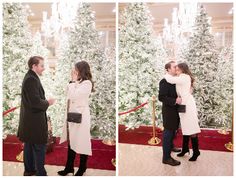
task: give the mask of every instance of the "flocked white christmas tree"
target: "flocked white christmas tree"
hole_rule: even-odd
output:
[[[29,29],[29,25],[27,19],[28,14],[24,6],[18,3],[4,3],[3,6],[3,110],[5,111],[13,107],[19,106],[20,104],[21,83],[25,74],[27,70],[27,61],[29,57],[29,51],[32,46],[31,35]],[[5,136],[8,134],[16,134],[17,129],[18,125],[19,115],[19,111],[17,110],[4,116],[3,123],[3,135]]]
[[[3,110],[5,111],[13,107],[20,106],[21,92],[21,87],[24,76],[28,69],[27,63],[30,56],[35,55],[40,55],[46,58],[47,56],[47,50],[43,46],[39,35],[38,34],[34,37],[32,37],[28,20],[27,21],[28,14],[27,10],[22,4],[18,3],[4,3],[3,6]],[[18,128],[19,120],[19,108],[13,112],[6,115],[3,119],[3,134],[4,138],[7,134],[16,134]]]
[[[196,17],[195,24],[193,28],[193,35],[190,37],[187,49],[184,51],[183,58],[187,61],[192,72],[195,78],[194,93],[193,93],[195,97],[198,110],[198,115],[200,122],[200,127],[214,127],[215,123],[216,116],[216,87],[217,83],[215,82],[217,73],[218,53],[214,40],[214,38],[210,31],[211,24],[210,26],[209,18],[203,6],[198,6],[198,13]]]
[[[165,71],[164,67],[167,62],[169,62],[169,58],[167,54],[167,52],[163,44],[163,40],[162,40],[161,36],[158,36],[155,41],[155,45],[157,50],[156,65],[157,65],[155,79],[156,77],[157,87],[157,95],[159,92],[159,82],[162,80],[165,73]],[[158,100],[156,104],[156,108],[157,122],[158,126],[162,126],[163,122],[162,115],[162,109],[161,111],[162,103],[159,101]]]
[[[217,69],[216,82],[217,82],[215,95],[217,103],[216,110],[217,117],[216,118],[219,125],[219,127],[221,127],[224,129],[230,129],[232,125],[233,111],[233,48],[232,46],[228,47],[228,46],[222,49],[220,54],[219,55],[219,61],[217,65]]]
[[[114,140],[116,139],[116,134],[115,136],[116,130],[116,119],[115,115],[116,111],[116,87],[115,89],[116,83],[116,61],[114,57],[113,59],[109,60],[108,59],[104,59],[102,66],[103,71],[102,76],[103,82],[101,79],[100,88],[102,91],[99,92],[100,99],[101,109],[100,114],[98,114],[98,119],[95,120],[94,125],[100,129],[98,129],[99,133],[99,136],[104,139],[107,140],[111,139]]]
[[[145,3],[130,3],[125,9],[121,16],[119,36],[119,112],[128,110],[135,107],[148,100],[153,95],[157,95],[158,81],[156,73],[157,65],[155,39],[152,26],[152,18],[149,10]],[[151,124],[151,112],[149,108],[145,107],[138,110],[127,115],[120,117],[120,123],[125,125],[129,128],[134,128],[138,127],[142,124]]]
[[[54,127],[57,132],[56,134],[60,134],[61,129],[65,115],[65,91],[66,87],[70,79],[70,72],[76,62],[83,60],[87,61],[91,68],[91,72],[93,76],[93,80],[95,83],[95,92],[91,96],[90,107],[91,105],[91,117],[92,115],[91,124],[92,135],[102,138],[106,138],[108,132],[111,137],[115,138],[115,76],[113,72],[115,71],[115,65],[110,63],[106,58],[103,49],[101,49],[101,45],[99,37],[98,32],[95,27],[95,17],[90,5],[91,4],[85,3],[80,4],[75,18],[73,27],[68,31],[68,35],[64,37],[64,42],[60,49],[62,53],[57,63],[56,68],[56,75],[55,80],[56,84],[55,89],[55,95],[57,102],[54,107],[54,115],[51,117],[55,117],[58,120]],[[107,124],[102,123],[106,120]],[[106,66],[110,66],[107,69]]]

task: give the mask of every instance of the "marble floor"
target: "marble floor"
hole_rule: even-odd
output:
[[[201,154],[196,162],[189,162],[188,159],[192,153],[192,149],[189,156],[187,153],[184,157],[180,158],[176,156],[176,153],[172,153],[172,157],[180,161],[182,165],[173,167],[173,166],[162,164],[162,147],[156,146],[141,145],[129,144],[123,144],[119,143],[119,150],[118,175],[121,176],[233,176],[233,152],[222,152],[216,151],[200,150]]]
[[[23,163],[15,162],[13,162],[3,161],[3,176],[22,176],[23,172]],[[116,175],[115,171],[106,170],[94,169],[87,169],[86,173],[83,175],[88,176],[114,176]],[[62,170],[64,167],[61,166],[45,165],[45,169],[47,170],[48,176],[57,176],[57,172],[58,170]]]

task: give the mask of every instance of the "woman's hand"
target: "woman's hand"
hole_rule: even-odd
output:
[[[72,81],[77,81],[78,79],[78,72],[77,71],[73,69],[71,72],[71,77]]]

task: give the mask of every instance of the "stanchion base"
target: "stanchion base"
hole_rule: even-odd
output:
[[[112,146],[116,145],[116,141],[111,139],[105,139],[101,142],[106,145]]]
[[[225,135],[228,135],[229,133],[229,132],[223,129],[219,130],[218,129],[218,133]]]
[[[115,168],[116,166],[116,159],[114,157],[111,161],[112,164]]]
[[[162,141],[160,139],[156,137],[152,137],[148,142],[149,145],[157,145]]]
[[[19,153],[16,157],[16,160],[23,162],[23,151],[21,151],[20,154]]]
[[[230,141],[229,143],[225,144],[225,148],[229,150],[229,151],[233,151],[233,145]]]

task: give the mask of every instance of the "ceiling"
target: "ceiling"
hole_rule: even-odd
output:
[[[232,31],[233,25],[233,14],[228,14],[229,10],[233,7],[233,3],[202,3],[204,6],[208,14],[212,17],[212,21],[213,31],[217,32],[218,31],[222,31],[222,29],[225,31]],[[97,29],[102,30],[108,30],[115,31],[115,23],[116,19],[115,14],[113,11],[116,5],[115,3],[91,3],[92,10],[96,12],[96,23]],[[158,32],[162,32],[164,22],[164,18],[168,18],[171,23],[171,17],[173,8],[178,8],[178,3],[147,3],[152,14],[154,18],[154,29]],[[32,11],[36,15],[28,17],[33,28],[39,30],[42,20],[42,12],[47,11],[49,17],[51,14],[51,7],[52,3],[27,3],[30,7]],[[119,13],[127,6],[127,3],[119,3]]]
[[[208,15],[212,17],[212,22],[213,30],[217,31],[217,29],[228,29],[232,31],[233,25],[233,16],[232,14],[228,14],[229,10],[233,7],[233,3],[202,3],[202,4],[205,8],[208,14]],[[171,22],[173,8],[178,8],[178,3],[147,3],[148,6],[151,13],[154,18],[154,27],[156,31],[161,32],[163,28],[164,20],[164,18],[168,18],[169,22]],[[121,12],[127,5],[127,3],[120,3],[119,6],[119,12]]]
[[[116,4],[114,3],[91,3],[91,7],[94,12],[95,10],[96,24],[97,28],[100,30],[108,30],[115,31],[115,21],[116,19],[115,14],[117,13],[113,12],[113,10],[116,6]],[[48,17],[51,16],[51,7],[52,3],[22,3],[25,5],[28,4],[30,8],[34,14],[34,16],[29,16],[29,21],[36,32],[39,28],[40,28],[42,20],[42,12],[45,11],[48,13]]]

